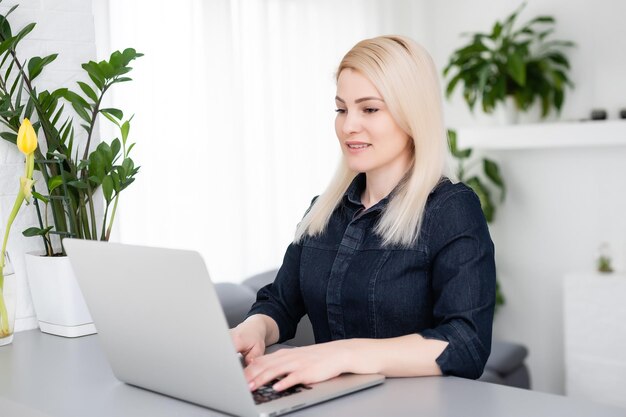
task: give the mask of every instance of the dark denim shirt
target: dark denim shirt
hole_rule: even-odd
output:
[[[317,343],[347,338],[389,338],[415,333],[424,337],[450,342],[437,360],[442,373],[475,379],[481,375],[490,352],[495,298],[495,277],[494,248],[478,198],[472,190],[463,184],[453,184],[446,178],[432,191],[426,205],[422,228],[417,242],[410,247],[382,246],[382,239],[372,231],[388,198],[362,212],[361,195],[365,186],[365,174],[359,174],[349,187],[341,203],[332,215],[327,229],[322,235],[314,237],[306,236],[301,243],[289,245],[274,283],[260,289],[255,303],[248,314],[265,314],[276,320],[280,333],[279,343],[294,337],[298,321],[307,313],[310,318]]]

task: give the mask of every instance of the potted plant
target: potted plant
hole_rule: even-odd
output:
[[[114,52],[109,59],[98,62],[90,61],[82,66],[91,82],[78,82],[76,91],[65,87],[50,91],[37,89],[36,80],[46,66],[56,60],[57,54],[20,60],[16,51],[20,43],[35,27],[35,23],[30,23],[14,34],[7,19],[17,5],[0,18],[0,61],[4,69],[0,74],[0,121],[8,130],[0,133],[3,139],[16,143],[20,120],[25,118],[34,120],[32,125],[43,145],[34,152],[35,166],[43,179],[33,191],[39,217],[39,226],[24,230],[25,236],[39,236],[44,244],[45,256],[27,254],[26,264],[33,302],[41,328],[45,331],[66,336],[76,336],[96,332],[63,250],[62,241],[64,237],[108,241],[115,216],[120,193],[132,183],[139,169],[129,155],[134,145],[128,142],[131,118],[125,118],[122,110],[101,107],[103,98],[113,85],[132,80],[126,75],[131,71],[130,62],[143,55],[131,48]],[[103,117],[117,126],[120,135],[108,143],[99,141],[96,123]],[[67,115],[66,105],[70,105],[75,115]],[[77,129],[85,129],[84,140],[77,133]],[[76,127],[76,118],[81,125]]]
[[[509,100],[518,111],[527,111],[537,98],[541,105],[541,117],[545,118],[553,108],[560,112],[564,99],[566,86],[574,87],[568,75],[570,65],[564,49],[574,46],[574,42],[547,39],[554,30],[555,19],[550,16],[538,16],[519,28],[514,28],[516,19],[525,6],[524,2],[520,7],[502,22],[496,21],[490,33],[478,33],[462,34],[471,38],[469,43],[454,51],[442,74],[449,79],[446,89],[446,95],[449,99],[458,84],[463,86],[463,97],[472,112],[477,101],[480,101],[484,113],[492,113],[499,104],[503,105]]]
[[[456,131],[449,129],[447,131],[449,147],[451,155],[456,159],[456,175],[459,181],[463,182],[475,192],[479,199],[483,213],[487,222],[490,223],[494,220],[497,204],[493,196],[495,188],[500,197],[498,201],[503,202],[506,194],[506,189],[497,163],[487,158],[471,159],[473,148],[459,149],[457,145],[457,136]],[[505,303],[505,299],[497,280],[496,285],[496,309]]]

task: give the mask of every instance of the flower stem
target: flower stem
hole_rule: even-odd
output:
[[[5,302],[2,288],[0,288],[0,339],[9,336],[10,334],[9,322],[8,313]],[[3,272],[3,268],[0,268],[0,276],[4,277]]]
[[[0,337],[5,337],[9,335],[9,320],[3,293],[4,287],[4,272],[6,249],[11,226],[24,200],[24,191],[20,188],[8,220],[6,229],[0,254]]]

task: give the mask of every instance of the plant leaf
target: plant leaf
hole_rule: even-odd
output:
[[[17,140],[17,134],[12,132],[0,132],[0,137],[1,137],[6,140],[15,144]]]
[[[507,63],[507,72],[516,83],[521,86],[526,86],[526,67],[524,63],[524,58],[520,53],[516,52],[509,56]]]
[[[493,221],[495,208],[489,192],[482,182],[478,177],[474,176],[465,182],[476,194],[479,198],[482,210],[484,215],[487,222]]]
[[[451,153],[455,158],[460,159],[465,159],[471,157],[472,149],[470,148],[462,150],[459,150],[457,144],[457,136],[456,131],[449,129],[448,132],[448,138],[449,148]]]
[[[129,133],[130,125],[129,121],[126,121],[122,124],[121,128],[122,140],[125,144]]]
[[[501,193],[501,197],[500,202],[504,201],[506,192],[505,185],[499,170],[498,164],[493,161],[486,158],[483,161],[483,166],[485,175],[500,189]]]
[[[87,189],[88,187],[88,186],[84,181],[80,180],[75,180],[73,181],[69,181],[67,184],[77,189]]]
[[[114,117],[119,120],[122,120],[123,118],[123,113],[121,110],[114,108],[106,108],[99,110],[103,113],[106,113],[113,116]]]
[[[49,227],[42,229],[36,227],[32,227],[28,228],[22,232],[23,236],[27,237],[44,236],[55,226],[49,226]]]
[[[63,179],[61,175],[56,175],[58,176],[51,177],[48,182],[47,186],[48,190],[50,193],[55,189],[61,185],[63,184]]]
[[[114,186],[112,177],[110,176],[105,176],[102,181],[102,186],[103,194],[108,204],[111,201],[113,192],[113,186]]]
[[[85,94],[88,97],[96,103],[97,103],[98,99],[97,95],[96,94],[90,86],[83,82],[79,81],[77,82],[81,89]]]
[[[91,79],[99,90],[102,90],[104,86],[104,79],[105,79],[104,75],[96,62],[90,60],[90,62],[83,64],[82,67],[88,74]]]
[[[31,81],[35,79],[42,71],[45,66],[52,62],[57,58],[58,54],[52,54],[43,58],[39,57],[32,57],[28,62],[28,67],[29,77]]]
[[[33,30],[36,25],[35,23],[30,23],[23,28],[18,33],[13,39],[13,45],[14,47],[26,36]]]
[[[39,193],[33,189],[32,192],[33,197],[41,201],[46,204],[50,203],[49,202],[49,198]]]
[[[119,140],[120,139],[115,138],[111,143],[110,148],[111,146],[112,156],[114,160],[121,148],[121,144]]]

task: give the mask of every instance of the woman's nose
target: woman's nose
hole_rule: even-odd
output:
[[[361,124],[360,119],[355,112],[347,112],[345,115],[342,126],[342,132],[347,135],[359,132],[361,129]]]

